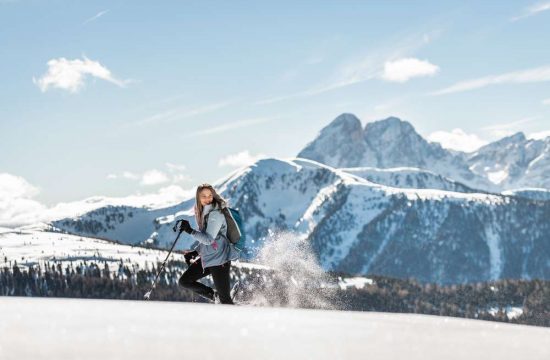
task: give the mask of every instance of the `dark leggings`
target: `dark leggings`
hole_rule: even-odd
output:
[[[197,281],[198,280],[210,274],[211,274],[217,291],[222,304],[234,304],[230,296],[230,278],[229,273],[231,264],[231,260],[222,265],[208,267],[203,271],[201,258],[198,260],[191,264],[181,276],[178,282],[180,286],[193,291],[203,297],[213,301],[214,299],[214,290],[211,288]]]

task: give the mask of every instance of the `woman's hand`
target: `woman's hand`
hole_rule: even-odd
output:
[[[184,231],[189,234],[191,234],[193,230],[188,220],[183,219],[180,223],[180,231]]]
[[[199,255],[197,251],[195,250],[184,250],[183,253],[186,264],[189,266],[193,263],[195,258]]]

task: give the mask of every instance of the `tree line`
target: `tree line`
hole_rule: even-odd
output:
[[[346,278],[348,274],[326,273],[332,286],[313,286],[310,280],[304,282],[308,289],[295,290],[295,279],[286,279],[275,271],[243,266],[232,266],[231,271],[232,282],[239,278],[243,284],[243,299],[252,298],[257,294],[262,294],[263,304],[270,306],[293,306],[309,308],[319,307],[314,299],[324,298],[332,302],[333,308],[344,310],[428,314],[506,322],[550,327],[550,281],[509,279],[496,281],[453,285],[441,285],[430,283],[421,283],[414,279],[399,279],[376,275],[368,276],[373,282],[362,287],[340,286],[338,280]],[[86,261],[64,263],[47,261],[28,266],[20,266],[14,261],[12,266],[4,266],[0,271],[0,296],[13,296],[56,297],[143,300],[143,295],[150,289],[160,264],[153,264],[150,269],[121,263]],[[151,299],[161,301],[207,302],[178,285],[178,278],[187,267],[182,261],[169,261],[160,277]],[[200,280],[212,287],[211,276]],[[512,316],[512,307],[521,312]],[[300,300],[292,302],[291,297]]]

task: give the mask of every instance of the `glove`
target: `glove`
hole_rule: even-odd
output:
[[[184,231],[189,234],[191,234],[193,230],[189,222],[190,221],[185,220],[181,220],[180,227],[180,231]]]
[[[187,265],[190,266],[193,260],[199,255],[197,251],[196,250],[190,251],[191,250],[187,250],[185,251],[184,252],[184,258]]]

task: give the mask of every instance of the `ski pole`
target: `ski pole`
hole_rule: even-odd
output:
[[[160,274],[164,269],[166,263],[169,257],[179,238],[182,232],[180,229],[178,234],[175,240],[170,249],[168,254],[156,276],[151,289],[144,295],[145,300],[149,300],[152,292],[155,289],[158,278]],[[174,224],[173,230],[174,232],[179,231],[177,230],[178,224],[183,220],[177,220],[175,226]]]

